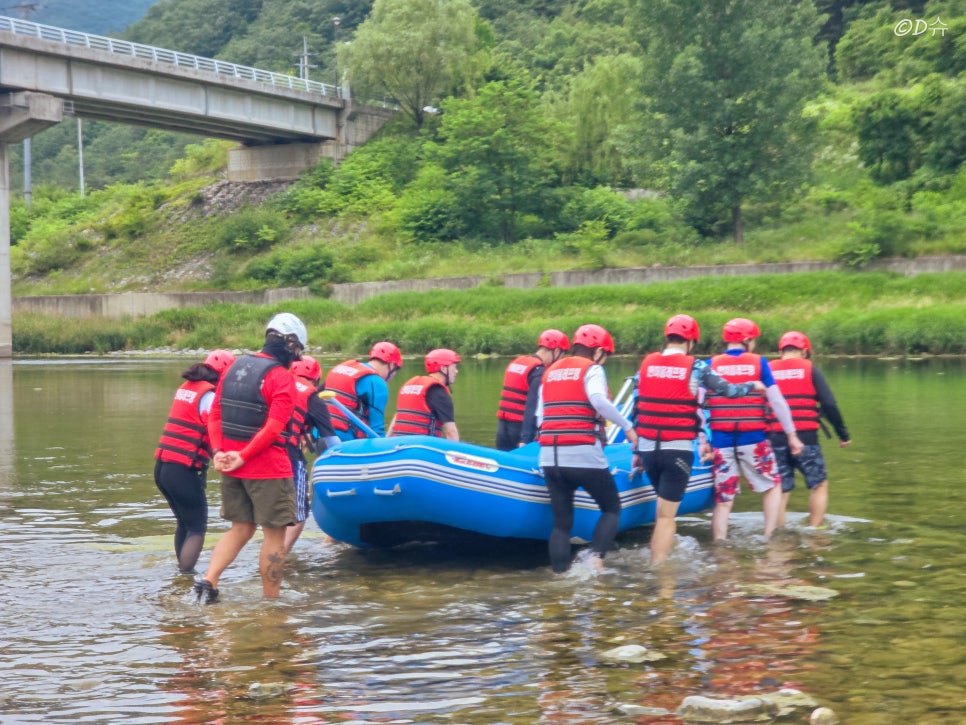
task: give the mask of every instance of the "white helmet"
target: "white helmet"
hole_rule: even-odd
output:
[[[272,330],[284,335],[295,335],[303,349],[307,349],[307,330],[304,324],[298,317],[291,313],[283,312],[275,315],[267,324],[266,330]]]

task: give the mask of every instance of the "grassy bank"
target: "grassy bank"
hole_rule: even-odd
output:
[[[718,350],[720,326],[730,317],[751,316],[762,328],[762,350],[770,351],[786,329],[800,329],[809,335],[817,351],[829,354],[882,355],[966,353],[966,273],[954,272],[907,277],[886,273],[824,272],[732,278],[706,278],[645,285],[520,290],[489,286],[463,291],[387,294],[350,306],[322,299],[286,303],[283,308],[301,316],[309,328],[310,346],[315,352],[361,355],[375,340],[392,339],[410,356],[418,356],[435,347],[451,347],[465,354],[517,354],[531,349],[540,330],[555,326],[570,333],[580,324],[597,321],[613,333],[618,353],[639,354],[659,347],[664,322],[670,314],[685,312],[696,316],[702,328],[701,353]],[[214,305],[166,311],[147,318],[119,322],[96,318],[73,320],[20,314],[13,319],[14,354],[77,354],[153,348],[258,348],[265,322],[279,306]]]

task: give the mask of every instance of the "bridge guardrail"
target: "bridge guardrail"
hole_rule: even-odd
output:
[[[344,98],[343,89],[337,86],[232,63],[154,47],[132,42],[34,23],[28,21],[0,15],[0,31],[57,42],[175,65],[181,67],[207,71],[243,79],[266,83],[274,86],[317,93],[336,98]]]

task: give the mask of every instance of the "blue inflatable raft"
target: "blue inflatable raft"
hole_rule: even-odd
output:
[[[336,540],[357,546],[390,546],[416,541],[447,541],[462,533],[521,539],[548,540],[553,525],[549,497],[538,463],[539,446],[535,443],[509,452],[427,436],[405,436],[386,438],[368,438],[345,442],[323,453],[312,466],[313,516],[323,531]],[[614,443],[604,448],[621,496],[620,532],[655,523],[656,495],[644,474],[631,475],[631,446],[626,443]],[[693,474],[678,513],[686,514],[709,510],[714,503],[710,466],[695,457]],[[577,542],[589,542],[600,512],[591,497],[582,490],[577,491],[573,536]]]

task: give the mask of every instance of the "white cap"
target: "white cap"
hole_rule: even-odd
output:
[[[307,349],[307,330],[304,324],[298,317],[291,313],[283,312],[275,315],[266,326],[266,330],[273,330],[283,335],[295,335],[303,349]]]

